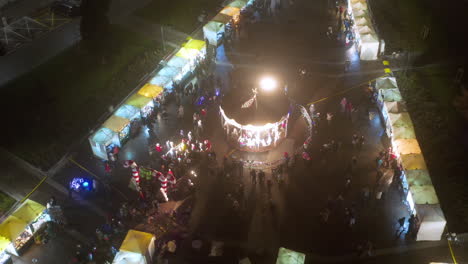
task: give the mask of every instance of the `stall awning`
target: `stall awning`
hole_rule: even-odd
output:
[[[382,89],[384,90],[380,90],[380,92],[384,101],[389,102],[397,101],[402,101],[402,96],[400,93],[399,89]]]
[[[282,247],[280,247],[277,259],[276,264],[301,264],[305,263],[305,254],[287,249]]]
[[[8,246],[11,242],[10,240],[4,237],[0,236],[0,252],[3,252]]]
[[[364,43],[377,43],[378,45],[379,41],[377,37],[374,33],[369,33],[361,35],[361,41]]]
[[[415,209],[420,220],[420,224],[416,239],[418,241],[437,241],[441,239],[445,229],[446,221],[445,217],[438,203],[433,205],[416,205]]]
[[[14,241],[25,229],[29,223],[22,220],[14,216],[10,215],[0,224],[0,236],[5,238],[11,241]]]
[[[236,0],[234,1],[227,5],[227,6],[231,7],[235,7],[241,9],[245,7],[247,5],[248,1],[242,0]]]
[[[188,60],[182,57],[177,56],[173,56],[167,63],[168,66],[182,68],[186,65],[187,65],[188,61]]]
[[[428,171],[426,170],[405,170],[405,173],[407,181],[409,186],[417,186],[432,185],[432,182]]]
[[[109,119],[104,122],[103,127],[107,128],[117,133],[121,132],[130,122],[130,120],[118,116],[112,115]]]
[[[153,99],[157,97],[163,92],[163,88],[159,86],[150,84],[151,83],[146,83],[138,92],[138,94],[149,98],[153,98]]]
[[[158,74],[155,77],[150,80],[150,84],[163,87],[164,88],[171,84],[172,80],[172,79],[165,76],[162,76]]]
[[[438,204],[439,202],[437,195],[435,191],[434,186],[430,185],[414,185],[409,187],[409,191],[410,191],[413,198],[414,203],[417,204],[423,205],[424,204]]]
[[[201,51],[206,48],[206,42],[201,40],[194,39],[190,39],[188,42],[183,45],[184,48],[197,50],[200,51]]]
[[[147,264],[144,256],[138,253],[122,251],[119,251],[115,256],[113,262],[111,263],[116,264]]]
[[[37,219],[43,212],[46,208],[42,205],[36,202],[29,199],[27,199],[12,215],[23,221],[27,222],[25,223],[30,223]]]
[[[384,102],[386,108],[389,113],[394,113],[407,112],[407,109],[405,103],[402,101],[398,101],[400,102]]]
[[[224,24],[226,24],[230,22],[232,18],[231,16],[225,14],[219,13],[211,20],[217,22]]]
[[[121,117],[131,120],[136,116],[140,114],[140,109],[133,106],[132,105],[124,104],[115,112],[115,115]]]
[[[221,14],[225,14],[226,15],[231,16],[231,17],[240,15],[240,8],[229,6],[226,7],[220,11]]]
[[[173,79],[176,75],[180,73],[181,69],[182,68],[167,66],[165,66],[159,71],[157,75],[166,77],[170,79]]]
[[[416,135],[414,129],[411,127],[392,127],[393,137],[393,139],[397,140],[400,139],[416,139]]]
[[[125,103],[127,104],[135,107],[139,109],[141,109],[148,105],[151,101],[152,103],[152,99],[139,94],[133,94]]]
[[[406,170],[427,170],[427,167],[424,158],[422,154],[407,154],[405,155],[401,155],[401,159],[403,167]]]
[[[363,16],[366,16],[367,15],[365,11],[361,10],[354,10],[353,8],[353,14],[355,18]]]
[[[364,26],[358,26],[358,32],[361,34],[368,34],[373,32],[373,29],[372,29],[366,25],[362,25]]]
[[[216,33],[223,31],[224,23],[223,23],[216,21],[210,21],[203,27],[204,31],[206,31]]]
[[[98,144],[106,145],[110,142],[111,142],[114,136],[115,136],[115,132],[107,128],[103,127],[100,128],[100,129],[96,131],[92,137],[92,141]]]
[[[395,144],[399,154],[401,155],[412,154],[417,154],[421,153],[421,150],[417,140],[415,139],[398,139],[394,140],[394,144]]]
[[[393,127],[409,127],[414,128],[412,121],[408,112],[404,112],[400,113],[389,113],[389,118]]]
[[[368,20],[364,17],[359,17],[357,20],[356,18],[355,25],[360,26],[364,26],[369,25],[369,24]]]
[[[398,87],[395,77],[381,77],[376,80],[376,89],[397,89]]]
[[[196,40],[190,40],[190,41],[183,45],[183,46],[176,54],[176,56],[184,58],[189,60],[192,59],[196,58],[202,51],[202,50],[206,48],[206,44],[204,41]]]
[[[149,249],[150,248],[148,248],[153,238],[153,235],[148,233],[143,232],[134,230],[129,230],[120,248],[120,251],[124,251],[138,253],[144,255],[146,254]]]
[[[364,2],[357,2],[352,4],[352,8],[358,10],[367,10],[367,4]]]

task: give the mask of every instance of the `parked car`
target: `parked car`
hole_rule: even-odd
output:
[[[70,2],[60,1],[55,1],[51,6],[51,10],[56,14],[62,15],[64,16],[73,17],[80,16],[81,14],[80,10],[80,6],[74,4]]]

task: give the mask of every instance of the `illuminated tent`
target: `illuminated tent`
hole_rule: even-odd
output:
[[[427,170],[427,167],[424,158],[422,154],[407,154],[405,155],[401,155],[401,159],[403,167],[406,170]]]
[[[244,0],[236,0],[227,5],[229,7],[235,7],[241,9],[245,7],[247,5],[248,1]]]
[[[368,34],[373,32],[373,30],[366,25],[362,25],[364,26],[358,26],[358,30],[359,34]]]
[[[360,56],[361,60],[376,60],[378,57],[379,45],[379,41],[376,35],[374,34],[363,34],[365,35],[361,35],[361,49]]]
[[[141,110],[131,105],[125,104],[120,107],[119,107],[115,113],[115,115],[121,117],[131,120],[137,119],[141,117],[140,111]]]
[[[0,236],[0,252],[2,252],[6,250],[11,243],[11,241],[4,237]]]
[[[186,43],[181,46],[183,46],[176,54],[176,56],[184,58],[188,60],[193,60],[199,56],[199,55],[207,53],[206,52],[206,44],[204,41],[192,39]]]
[[[303,253],[298,252],[294,251],[281,247],[280,246],[277,259],[276,264],[304,264],[306,255]]]
[[[433,185],[410,185],[409,191],[411,192],[413,199],[415,204],[438,204],[439,202],[438,198],[437,196]]]
[[[118,264],[143,264],[152,263],[154,253],[154,249],[155,237],[151,234],[134,230],[129,230],[119,250],[114,259],[113,263]]]
[[[12,215],[23,221],[27,222],[25,223],[30,223],[34,221],[43,213],[46,208],[42,205],[36,202],[29,199],[27,199]]]
[[[186,66],[189,62],[188,60],[182,57],[177,56],[173,56],[167,63],[168,66],[182,68]]]
[[[219,13],[211,20],[213,21],[221,23],[224,25],[228,24],[232,19],[232,17],[226,14],[220,13]]]
[[[162,87],[168,89],[172,88],[172,79],[166,76],[163,76],[158,74],[150,80],[150,84]]]
[[[130,120],[128,119],[113,115],[109,118],[109,119],[104,122],[103,127],[110,129],[112,131],[117,133],[121,141],[125,139],[128,135],[130,131]]]
[[[405,170],[406,179],[408,183],[409,186],[417,186],[432,185],[432,183],[431,179],[427,170]]]
[[[220,14],[224,14],[232,17],[239,16],[240,14],[240,8],[229,6],[228,6],[224,8],[220,11]]]
[[[353,10],[367,10],[367,4],[364,2],[355,2],[357,3],[353,3],[352,6]]]
[[[156,98],[163,92],[163,88],[159,86],[150,84],[151,83],[147,83],[136,93],[146,97],[155,99]]]
[[[209,21],[203,28],[204,37],[206,38],[211,45],[213,45],[217,46],[218,44],[218,40],[220,39],[220,35],[222,35],[225,31],[225,24],[220,22],[214,21]]]
[[[375,84],[376,89],[398,89],[397,82],[395,77],[381,77],[377,79],[376,80],[376,86]]]
[[[146,116],[147,113],[154,107],[154,103],[152,98],[149,98],[145,96],[141,95],[137,93],[137,94],[132,95],[125,103],[136,108],[140,111],[141,115]]]
[[[105,160],[108,160],[108,157],[106,148],[111,145],[113,144],[119,146],[120,146],[120,141],[117,133],[108,128],[102,127],[89,137],[89,141],[93,152],[96,156]]]
[[[29,223],[25,221],[14,216],[10,215],[0,224],[0,236],[5,238],[9,240],[10,241],[15,241],[15,240],[25,229]]]
[[[389,113],[389,117],[391,124],[392,127],[409,127],[414,129],[414,127],[412,121],[408,112],[404,112],[400,113]]]
[[[157,75],[166,77],[170,79],[173,79],[181,70],[182,69],[174,67],[168,66],[164,66],[157,74]]]
[[[405,103],[402,101],[393,101],[391,102],[384,102],[385,107],[388,113],[394,113],[407,112],[407,109]]]
[[[399,90],[400,89],[381,89],[383,90],[379,90],[379,92],[382,97],[383,101],[391,101],[389,102],[396,101],[402,101],[402,96]]]
[[[446,220],[442,211],[439,204],[424,204],[422,205],[416,205],[415,208],[417,214],[420,221],[420,224],[418,232],[416,236],[416,241],[436,241],[441,240],[443,234],[445,229],[446,224]]]
[[[367,13],[365,11],[361,10],[354,10],[353,8],[353,14],[355,18],[365,16],[367,16]]]
[[[360,17],[356,19],[355,24],[357,26],[365,26],[369,25],[369,23],[367,19],[365,18],[367,17]]]
[[[417,140],[415,139],[395,139],[394,141],[394,145],[395,145],[400,155],[413,154],[417,154],[421,153],[421,150]]]
[[[411,127],[392,127],[393,136],[392,134],[392,136],[394,140],[403,139],[416,139],[416,135],[414,129]]]

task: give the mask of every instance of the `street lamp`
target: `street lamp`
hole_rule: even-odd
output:
[[[260,88],[265,91],[271,91],[277,88],[277,82],[274,78],[270,77],[263,77],[260,81]]]

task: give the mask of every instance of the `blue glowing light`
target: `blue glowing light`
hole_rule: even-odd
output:
[[[88,187],[89,185],[89,183],[85,181],[84,183],[83,181],[83,185],[82,183],[83,187]]]

